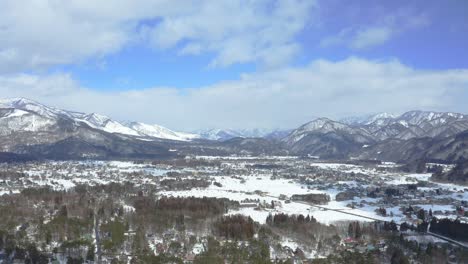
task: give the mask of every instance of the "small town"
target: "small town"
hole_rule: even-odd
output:
[[[390,258],[402,255],[424,263],[424,259],[449,258],[454,264],[466,259],[468,243],[464,234],[453,234],[442,226],[453,224],[468,226],[468,187],[434,181],[430,178],[435,167],[442,169],[445,165],[429,164],[422,173],[409,173],[399,164],[362,161],[324,161],[306,157],[243,156],[221,157],[190,156],[181,159],[145,161],[89,161],[37,162],[0,165],[0,187],[2,212],[11,212],[0,216],[2,241],[0,259],[6,263],[13,250],[16,259],[37,257],[43,263],[79,263],[83,262],[126,263],[147,258],[174,263],[205,263],[213,252],[225,252],[225,260],[267,258],[276,263],[319,263],[338,250],[343,258]],[[29,252],[30,244],[38,246],[42,253]]]

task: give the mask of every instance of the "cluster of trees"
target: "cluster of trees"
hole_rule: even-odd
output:
[[[429,264],[448,263],[467,263],[468,259],[468,251],[462,248],[457,247],[453,247],[449,244],[440,244],[436,245],[429,243],[419,243],[418,240],[409,240],[402,234],[382,230],[377,233],[373,234],[365,232],[366,228],[363,223],[362,229],[366,235],[372,235],[368,238],[372,240],[376,238],[385,239],[386,246],[386,250],[368,250],[362,253],[358,251],[348,250],[341,250],[338,248],[325,258],[313,260],[312,263],[317,264],[342,264],[362,264],[367,263],[371,264],[378,263],[405,264],[414,263],[425,263]]]
[[[196,256],[193,264],[213,264],[236,263],[249,263],[268,264],[273,263],[270,259],[270,251],[269,246],[265,241],[261,240],[252,239],[245,243],[229,242],[222,244],[213,237],[208,237],[207,250],[201,254]],[[275,264],[291,263],[293,262],[274,261]]]
[[[416,230],[416,227],[407,223],[408,222],[404,222],[400,224],[400,231],[404,232],[410,230]]]
[[[246,217],[242,215],[231,215],[229,216],[224,216],[218,219],[215,223],[215,231],[217,235],[224,237],[228,239],[243,240],[251,239],[255,233],[255,223],[250,217]]]
[[[359,222],[350,222],[348,228],[348,236],[356,239],[360,239],[362,236],[362,230],[360,225]]]
[[[387,214],[387,212],[385,208],[381,207],[380,207],[375,210],[377,213],[378,214],[384,216],[388,215]]]
[[[438,219],[434,217],[431,221],[430,226],[430,231],[435,233],[455,239],[455,240],[468,241],[468,223],[463,223],[458,220],[444,219]]]
[[[386,188],[385,190],[385,194],[389,197],[398,196],[400,195],[400,191],[398,189],[394,188]]]
[[[132,182],[125,182],[121,183],[111,182],[110,183],[92,186],[84,185],[77,185],[74,189],[77,193],[84,194],[104,193],[108,196],[115,197],[120,197],[123,195],[128,195],[140,191],[144,186],[138,186],[138,189]]]
[[[161,211],[170,211],[175,212],[186,211],[203,215],[217,215],[227,213],[230,208],[237,208],[240,204],[237,202],[233,202],[226,198],[211,198],[205,197],[201,198],[191,197],[162,197],[155,201],[154,209]]]
[[[398,231],[398,227],[396,223],[392,220],[391,222],[384,222],[383,225],[383,230],[388,231]]]
[[[115,250],[119,248],[123,243],[125,239],[124,234],[128,229],[128,223],[124,223],[123,221],[117,220],[113,220],[101,225],[100,229],[103,234],[107,234],[104,236],[102,236],[103,242],[102,240],[103,248],[103,249],[108,250]]]
[[[427,169],[426,168],[426,163],[431,161],[423,158],[424,159],[419,159],[412,161],[408,162],[403,166],[400,167],[401,170],[405,172],[406,172],[425,173]]]
[[[237,208],[240,204],[237,202],[233,202],[225,198],[222,199],[205,197],[201,198],[193,197],[160,197],[160,198],[149,196],[139,196],[134,199],[133,204],[138,214],[153,214],[163,212],[161,211],[171,212],[175,214],[186,213],[204,215],[214,215],[226,213],[229,208]]]
[[[5,235],[0,238],[0,253],[4,248],[7,256],[15,259],[25,259],[30,258],[34,259],[35,253],[31,244],[35,243],[39,255],[47,257],[49,263],[54,257],[53,253],[57,253],[67,257],[69,263],[82,263],[86,260],[94,259],[95,246],[92,237],[95,233],[95,226],[99,226],[99,232],[101,236],[101,249],[108,252],[115,252],[122,248],[125,239],[123,232],[129,229],[126,222],[132,217],[128,210],[124,210],[123,205],[135,197],[140,189],[146,189],[142,185],[137,189],[130,183],[110,183],[110,184],[93,186],[79,185],[65,191],[56,191],[49,187],[31,188],[24,189],[21,193],[2,196],[0,200],[0,230],[4,230]],[[99,219],[102,224],[95,225],[95,219]],[[41,263],[34,260],[25,263]],[[20,230],[15,229],[19,225],[21,226]]]
[[[184,179],[179,178],[175,179],[165,179],[159,182],[162,187],[165,187],[170,190],[189,190],[195,188],[205,188],[210,186],[211,182],[203,179]]]
[[[87,247],[82,248],[83,244],[78,242],[84,236],[91,232],[91,222],[86,219],[82,219],[74,217],[70,218],[66,205],[61,205],[52,219],[44,224],[44,216],[42,211],[29,211],[29,214],[17,214],[14,212],[8,216],[17,224],[21,223],[20,229],[4,226],[6,231],[0,231],[0,252],[4,251],[6,257],[18,260],[24,260],[24,263],[49,263],[53,258],[52,252],[48,251],[44,251],[44,245],[50,245],[54,242],[58,242],[60,246],[53,249],[53,252],[60,252],[64,254],[81,254],[85,255],[87,252]],[[5,212],[12,212],[2,210],[0,205],[0,211]],[[61,199],[56,200],[58,203]]]
[[[337,194],[335,199],[337,200],[335,201],[341,201],[352,200],[356,195],[357,197],[357,193],[353,191],[344,191]]]
[[[428,222],[424,221],[416,225],[409,224],[405,222],[401,223],[400,226],[400,231],[402,231],[403,232],[408,230],[420,232],[427,232],[427,231],[429,224]]]
[[[283,164],[260,164],[256,163],[252,165],[248,165],[245,167],[252,169],[270,170],[276,169],[280,169],[286,166],[282,165]]]
[[[40,252],[37,247],[35,243],[27,243],[23,245],[19,243],[11,236],[7,235],[6,236],[4,232],[0,231],[0,251],[4,250],[5,256],[9,257],[14,254],[14,259],[26,263],[45,264],[49,263],[50,255]]]
[[[444,173],[442,169],[436,169],[433,174],[433,178],[436,180],[442,181],[455,182],[464,184],[468,183],[468,160],[460,160],[453,169],[449,171]]]
[[[300,195],[296,194],[291,197],[292,200],[297,201],[302,201],[311,203],[316,204],[328,204],[329,200],[330,202],[330,196],[327,194],[321,193],[315,194],[317,193],[314,193],[310,194],[304,194]]]
[[[174,228],[180,231],[187,229],[197,232],[208,232],[212,222],[216,220],[218,216],[225,214],[231,208],[236,209],[240,206],[238,202],[231,201],[225,198],[213,198],[205,197],[201,198],[193,197],[158,197],[154,195],[150,196],[143,196],[133,197],[133,205],[135,209],[135,213],[131,217],[135,225],[140,226],[147,230],[162,232],[170,228]]]
[[[269,214],[266,220],[266,224],[273,226],[291,225],[304,224],[313,223],[317,223],[317,221],[313,216],[309,216],[309,215],[305,216],[301,214],[297,215],[289,215],[282,213],[278,213],[280,214]]]
[[[327,257],[322,259],[317,259],[313,260],[312,264],[374,264],[379,263],[378,257],[374,254],[369,252],[363,253],[356,252],[352,251],[338,251],[331,254]],[[400,263],[402,264],[406,262]]]
[[[182,159],[158,160],[153,161],[151,165],[165,165],[177,167],[213,167],[211,166],[219,167],[221,164],[221,162],[217,160],[212,160],[192,159],[188,159],[184,158]]]
[[[340,232],[336,226],[322,224],[316,220],[313,216],[307,215],[289,215],[282,213],[273,215],[269,215],[266,220],[267,225],[269,230],[279,236],[284,236],[292,238],[311,249],[317,250],[322,254],[326,254],[334,251],[341,241]]]

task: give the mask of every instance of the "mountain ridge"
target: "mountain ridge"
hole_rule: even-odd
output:
[[[370,115],[366,118],[349,118],[343,121],[337,121],[324,117],[315,119],[291,130],[246,129],[242,130],[224,129],[211,129],[199,135],[174,131],[158,125],[151,125],[139,122],[118,122],[109,117],[95,113],[88,114],[49,107],[34,101],[22,98],[0,99],[0,152],[24,155],[33,154],[37,156],[72,158],[111,157],[154,157],[179,155],[225,155],[229,154],[252,155],[285,155],[316,156],[321,158],[340,159],[358,158],[363,159],[379,159],[389,161],[401,161],[419,159],[434,159],[455,161],[468,158],[468,114],[414,110],[397,115],[387,113]]]
[[[33,100],[22,98],[13,98],[9,99],[0,99],[0,108],[6,109],[7,108],[15,109],[18,111],[27,111],[35,113],[43,118],[46,118],[52,120],[60,118],[68,118],[77,123],[84,123],[96,129],[102,130],[109,133],[113,133],[150,139],[154,138],[176,140],[186,141],[187,140],[195,139],[197,137],[188,133],[176,132],[158,125],[150,125],[139,122],[133,122],[147,127],[151,127],[155,130],[157,126],[158,128],[165,133],[159,133],[156,137],[154,133],[144,133],[104,115],[93,113],[88,114],[79,112],[69,111],[47,106]],[[12,115],[2,117],[13,117]]]

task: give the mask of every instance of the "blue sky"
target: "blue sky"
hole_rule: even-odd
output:
[[[319,1],[319,11],[311,11],[312,18],[304,23],[304,27],[292,40],[301,46],[301,51],[291,59],[289,65],[302,65],[316,59],[327,59],[335,61],[346,59],[351,55],[375,60],[395,58],[407,65],[421,69],[441,69],[468,68],[468,59],[468,37],[463,33],[468,33],[468,3],[464,1],[347,1],[345,7],[343,1]],[[156,49],[144,43],[138,43],[124,48],[103,58],[91,58],[83,63],[55,66],[50,70],[69,72],[85,86],[107,90],[124,90],[130,88],[145,88],[157,86],[168,86],[180,88],[200,87],[225,80],[235,80],[243,73],[261,70],[263,66],[255,62],[239,63],[223,67],[209,67],[210,62],[217,55],[212,52],[195,55],[179,55],[178,50],[182,47],[181,43],[167,49]],[[353,27],[362,28],[373,23],[384,28],[386,16],[394,16],[399,12],[403,14],[396,20],[404,20],[389,26],[397,28],[411,20],[411,15],[423,20],[422,25],[413,28],[405,29],[384,41],[361,48],[350,47],[346,42],[321,46],[322,39],[339,34],[343,29]]]
[[[213,57],[213,54],[205,54],[197,56],[178,56],[175,51],[159,51],[142,46],[127,48],[116,54],[109,55],[104,60],[94,60],[83,64],[62,66],[52,69],[52,71],[67,72],[71,72],[75,78],[79,80],[82,85],[104,90],[125,90],[129,88],[145,88],[159,86],[167,86],[180,88],[195,87],[202,87],[219,81],[237,79],[242,73],[255,71],[257,66],[253,63],[232,65],[228,67],[218,68],[209,67],[208,64]]]
[[[0,2],[0,91],[4,97],[26,97],[59,107],[86,112],[99,112],[120,120],[134,120],[165,125],[173,129],[188,130],[207,128],[286,128],[298,126],[316,116],[340,117],[385,111],[399,113],[413,109],[468,112],[464,99],[468,97],[468,2],[463,0],[433,1],[343,1],[335,0],[181,1],[154,0],[80,1],[5,1]]]

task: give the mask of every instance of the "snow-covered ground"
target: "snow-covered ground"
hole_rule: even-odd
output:
[[[172,170],[167,167],[148,164],[139,164],[131,162],[121,161],[71,161],[63,162],[49,161],[51,162],[26,164],[21,167],[21,172],[25,174],[26,178],[20,180],[28,187],[41,186],[49,186],[56,190],[64,190],[75,187],[78,184],[85,184],[89,185],[106,184],[113,182],[131,181],[135,174],[142,175],[144,177],[136,177],[135,181],[142,183],[147,183],[156,177],[162,177],[168,172]],[[10,191],[17,192],[21,190],[7,184],[0,185],[0,194],[9,193]]]
[[[23,187],[50,186],[55,189],[68,189],[80,184],[96,185],[112,182],[132,182],[138,185],[148,184],[158,186],[158,181],[169,177],[167,172],[176,172],[180,179],[199,178],[213,183],[207,188],[194,188],[187,190],[166,190],[158,192],[158,196],[207,197],[226,198],[243,203],[257,203],[256,207],[244,207],[228,212],[228,214],[242,214],[250,216],[259,223],[264,223],[268,214],[281,213],[311,215],[320,222],[328,224],[333,222],[351,220],[372,221],[361,216],[384,220],[405,221],[406,217],[400,209],[403,204],[434,211],[439,211],[448,216],[454,212],[455,206],[446,201],[468,201],[467,187],[452,184],[431,182],[430,178],[431,174],[412,174],[392,172],[392,168],[384,172],[377,166],[368,166],[334,163],[326,163],[309,160],[302,160],[296,157],[212,157],[198,156],[197,159],[212,160],[221,160],[221,166],[201,167],[174,167],[166,165],[155,165],[148,163],[137,163],[126,161],[82,161],[33,163],[19,166],[18,170],[27,176],[21,179],[22,187],[11,183],[7,181],[0,185],[0,195],[21,191]],[[432,199],[441,199],[435,204],[416,197],[400,200],[401,204],[383,204],[381,198],[368,198],[366,188],[392,186],[404,188],[405,184],[416,184],[423,181],[425,187],[418,187],[418,192],[429,192]],[[320,208],[293,201],[286,201],[294,194],[324,193],[330,195],[331,201]],[[336,201],[336,194],[350,189],[360,193],[352,199],[344,201]],[[388,217],[379,216],[375,211],[380,207],[386,208]],[[270,169],[262,167],[258,168],[252,167],[256,164],[269,164],[277,166]],[[436,197],[434,193],[438,189],[444,191]],[[383,164],[391,167],[396,164]],[[275,206],[271,207],[273,201]]]
[[[186,191],[167,191],[160,194],[167,196],[192,197],[205,197],[228,198],[228,199],[241,202],[247,199],[252,200],[258,200],[270,205],[272,201],[281,201],[281,206],[274,209],[264,209],[260,210],[252,207],[244,208],[234,211],[229,212],[228,214],[242,214],[250,216],[252,219],[260,223],[265,223],[268,214],[280,213],[309,215],[313,216],[320,222],[329,224],[337,221],[354,220],[370,221],[369,219],[365,219],[357,216],[345,214],[339,212],[321,209],[304,204],[292,201],[287,203],[278,199],[280,195],[285,195],[289,197],[295,194],[320,193],[324,193],[328,194],[333,198],[336,194],[336,190],[330,190],[326,191],[309,189],[305,186],[291,180],[281,179],[271,179],[268,175],[244,176],[239,179],[226,176],[215,178],[217,182],[221,183],[222,187],[212,185],[207,188],[201,189],[198,188]],[[332,201],[323,207],[327,208],[341,210],[369,217],[373,217],[383,219],[370,210],[362,209],[352,209],[346,206],[347,202],[342,202]]]
[[[294,160],[299,158],[296,156],[238,156],[234,155],[232,156],[195,156],[196,159],[207,160]]]

